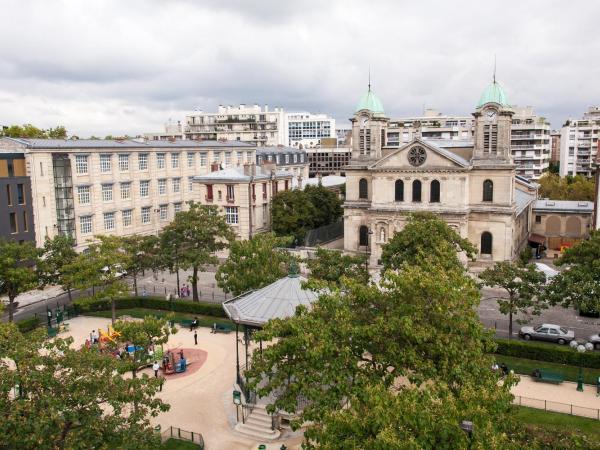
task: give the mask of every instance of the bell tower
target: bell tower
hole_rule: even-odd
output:
[[[354,116],[350,120],[352,124],[352,139],[353,145],[352,154],[352,158],[356,160],[376,160],[382,157],[382,147],[385,146],[385,135],[389,120],[385,115],[382,103],[378,97],[373,92],[369,83],[367,92],[361,99],[356,108]]]
[[[474,148],[472,161],[474,165],[513,165],[510,145],[511,141],[511,130],[513,111],[508,104],[504,91],[494,78],[493,82],[483,91],[474,114],[475,120]]]

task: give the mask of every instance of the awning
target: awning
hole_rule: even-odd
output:
[[[528,239],[531,242],[536,243],[542,245],[544,245],[546,240],[545,236],[539,235],[540,234],[531,233]]]

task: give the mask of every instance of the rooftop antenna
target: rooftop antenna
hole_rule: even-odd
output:
[[[494,54],[494,62],[493,79],[493,83],[496,84],[496,54]]]
[[[368,75],[368,90],[371,91],[371,79],[370,66],[369,64]]]

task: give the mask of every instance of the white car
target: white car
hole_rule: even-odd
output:
[[[538,271],[543,273],[546,277],[546,283],[549,283],[553,277],[559,274],[560,272],[556,270],[545,264],[541,263],[535,262],[536,268]]]

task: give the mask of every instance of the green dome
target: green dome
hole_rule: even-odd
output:
[[[372,92],[370,88],[369,88],[368,92],[362,97],[356,108],[356,112],[367,109],[373,113],[379,113],[384,114],[383,106],[381,100]]]
[[[477,108],[481,107],[487,103],[495,103],[499,104],[503,106],[509,106],[506,97],[505,93],[502,87],[494,80],[483,92],[478,103]]]

